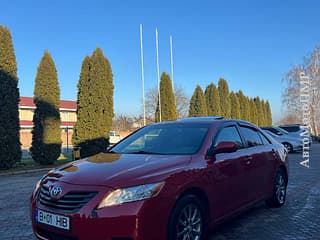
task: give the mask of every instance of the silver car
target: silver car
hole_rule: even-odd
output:
[[[297,124],[289,124],[287,125],[280,125],[279,128],[286,130],[290,134],[294,135],[303,139],[304,138],[308,138],[309,140],[309,145],[313,144],[312,143],[312,137],[311,139],[310,129],[308,129],[305,125]]]
[[[303,147],[303,142],[301,138],[297,137],[291,137],[284,135],[279,136],[267,130],[263,130],[263,132],[267,134],[273,138],[280,143],[282,143],[289,153],[290,152],[301,151]]]

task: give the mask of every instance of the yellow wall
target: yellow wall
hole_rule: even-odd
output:
[[[71,122],[75,122],[76,120],[76,112],[60,111],[61,122],[62,121]]]
[[[19,116],[20,120],[31,120],[32,122],[34,110],[32,109],[19,109]]]
[[[76,122],[76,112],[64,111],[60,111],[60,113],[61,121],[70,122]],[[32,121],[33,117],[34,111],[33,109],[19,109],[19,116],[20,120],[28,120]]]

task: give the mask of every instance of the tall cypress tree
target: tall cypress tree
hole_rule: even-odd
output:
[[[16,59],[13,46],[11,34],[9,29],[0,25],[0,169],[10,169],[16,162],[20,161],[21,155],[21,151],[19,129],[20,131],[18,106],[19,102],[19,94],[17,72],[17,68]]]
[[[172,86],[172,82],[169,75],[167,73],[163,72],[161,76],[160,85],[160,93],[161,113],[161,121],[169,121],[176,120],[177,118],[177,112],[176,107],[175,98]],[[159,98],[158,100],[155,116],[156,123],[160,121],[160,117]]]
[[[89,139],[89,135],[92,130],[92,123],[90,126],[91,115],[89,110],[91,106],[90,102],[91,98],[89,94],[89,84],[90,78],[89,80],[90,64],[90,57],[86,56],[83,61],[81,70],[80,77],[77,87],[78,87],[77,100],[77,121],[74,127],[74,132],[72,136],[72,140],[74,147],[85,141]]]
[[[226,80],[222,78],[220,78],[218,84],[218,88],[220,99],[220,103],[221,115],[226,118],[230,118],[231,116],[231,106],[229,93],[229,89],[228,84]]]
[[[264,124],[260,126],[266,126],[267,124],[267,116],[265,103],[264,99],[261,99],[261,102],[260,102],[262,110],[263,123]]]
[[[218,116],[221,114],[220,107],[220,99],[219,92],[213,82],[206,87],[205,94],[207,109],[207,115],[210,116]]]
[[[240,89],[237,93],[237,96],[239,100],[240,106],[240,119],[248,121],[250,121],[250,106],[249,102],[247,98]]]
[[[60,117],[59,109],[60,101],[60,92],[56,67],[52,58],[49,52],[45,51],[37,70],[37,73],[35,81],[34,100],[36,107],[33,118],[34,126],[32,132],[32,145],[30,149],[32,157],[35,162],[42,164],[53,164],[55,160],[57,160],[61,152],[61,140]]]
[[[265,105],[266,117],[267,115],[266,120],[266,125],[271,126],[272,124],[272,117],[271,108],[268,100],[267,100]]]
[[[197,85],[190,101],[189,112],[189,117],[207,116],[207,110],[205,97],[203,92],[200,86],[198,85]]]
[[[92,54],[91,58],[87,57],[83,60],[81,73],[78,85],[78,99],[77,122],[75,128],[75,135],[72,142],[77,146],[81,147],[81,157],[86,157],[100,152],[106,149],[109,143],[109,132],[112,126],[112,120],[114,116],[113,101],[113,90],[114,90],[112,69],[109,60],[104,55],[100,48],[96,48]]]
[[[264,126],[265,124],[264,119],[264,115],[263,110],[262,103],[258,95],[255,99],[254,97],[254,101],[256,105],[257,111],[258,122],[257,125],[260,126]]]
[[[237,96],[234,92],[231,92],[230,94],[231,110],[231,118],[236,119],[240,119],[240,105],[239,100]]]
[[[249,100],[250,106],[250,122],[251,122],[257,125],[259,124],[258,117],[258,113],[255,101],[253,100],[255,99],[251,99]]]

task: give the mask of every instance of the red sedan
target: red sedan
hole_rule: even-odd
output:
[[[282,146],[251,123],[237,120],[224,120],[208,117],[206,118],[189,118],[181,120],[150,125],[139,130],[121,141],[106,152],[77,161],[51,171],[42,178],[37,184],[31,198],[31,215],[34,233],[39,239],[94,240],[203,240],[208,229],[259,201],[265,201],[269,206],[280,207],[285,203],[288,174],[287,152]]]

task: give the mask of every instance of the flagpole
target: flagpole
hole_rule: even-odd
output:
[[[174,80],[173,65],[173,57],[172,42],[172,35],[170,35],[170,52],[171,68],[171,73],[172,87],[174,93]]]
[[[142,95],[143,111],[143,119],[144,127],[146,124],[146,114],[145,103],[145,99],[144,82],[144,63],[143,52],[143,48],[142,31],[142,24],[140,24],[140,42],[141,64],[141,70],[142,86]]]
[[[156,52],[157,62],[157,66],[158,82],[158,91],[159,107],[159,122],[163,121],[162,120],[161,113],[161,105],[160,88],[160,74],[159,59],[158,42],[158,31],[156,27]]]

